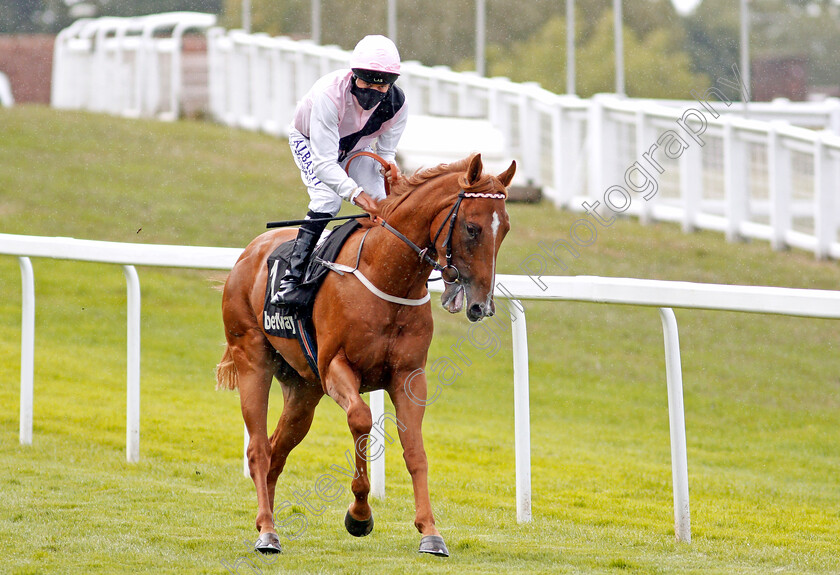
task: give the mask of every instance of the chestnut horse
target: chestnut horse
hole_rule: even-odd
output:
[[[233,268],[225,284],[222,307],[227,345],[217,371],[217,388],[239,389],[243,417],[250,437],[246,453],[258,500],[256,526],[260,535],[254,548],[267,553],[282,551],[273,520],[275,487],[290,451],[306,437],[319,401],[326,393],[345,410],[354,443],[356,472],[350,486],[355,497],[345,515],[345,527],[354,536],[368,535],[374,524],[368,500],[367,441],[373,425],[371,411],[359,394],[380,389],[386,390],[394,404],[406,466],[412,480],[415,499],[415,525],[422,536],[419,551],[445,556],[449,554],[434,521],[427,483],[427,460],[420,430],[426,401],[426,381],[423,372],[433,332],[433,321],[426,283],[435,267],[448,282],[441,300],[448,312],[457,313],[466,305],[469,321],[477,321],[494,313],[493,294],[496,256],[510,225],[505,207],[506,191],[515,172],[515,162],[500,176],[484,175],[480,154],[455,163],[442,165],[391,182],[392,194],[378,204],[378,217],[368,221],[348,239],[335,263],[347,266],[327,275],[315,300],[312,313],[317,343],[320,378],[309,366],[297,340],[274,337],[264,333],[262,317],[267,280],[267,258],[278,245],[295,237],[295,230],[271,230],[252,240]],[[266,434],[269,391],[273,376],[278,379],[285,399],[282,414],[271,438]]]

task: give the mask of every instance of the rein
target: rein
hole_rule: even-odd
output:
[[[265,225],[267,229],[292,226],[301,225],[307,222],[327,222],[354,219],[358,219],[368,217],[367,213],[359,214],[345,216],[336,216],[325,218],[315,218],[310,220],[304,219],[269,222]],[[360,156],[365,156],[370,157],[377,161],[386,171],[392,166],[378,155],[374,153],[366,151],[360,151],[350,157],[345,165],[345,172],[349,173],[350,164]],[[388,178],[383,178],[384,182],[386,197],[390,194],[390,183]]]
[[[442,266],[435,260],[428,255],[429,248],[422,249],[407,237],[389,224],[382,217],[374,217],[373,219],[386,229],[392,233],[417,253],[422,261],[432,266],[434,270],[441,272],[442,276],[445,269],[448,268],[455,269],[451,264],[451,247],[447,244],[447,267]],[[392,166],[378,155],[374,153],[366,151],[360,151],[350,157],[345,165],[345,172],[349,174],[350,165],[354,160],[360,156],[366,156],[371,158],[378,162],[386,171]],[[390,195],[390,183],[388,178],[384,178],[386,197]],[[456,212],[458,206],[463,198],[464,191],[460,190],[458,203],[456,203]],[[451,237],[452,227],[447,238],[447,243]],[[452,226],[454,226],[454,217]],[[436,235],[434,244],[437,239]],[[455,282],[460,274],[456,278]]]
[[[360,151],[350,157],[345,165],[345,172],[349,174],[349,169],[352,162],[357,158],[361,156],[367,156],[377,161],[383,168],[386,171],[392,166],[380,156],[372,152],[364,151]],[[390,195],[390,183],[388,178],[384,178],[384,184],[386,197]]]
[[[440,272],[442,281],[447,284],[459,283],[461,275],[458,269],[452,263],[452,238],[457,217],[462,201],[468,198],[506,199],[506,194],[500,193],[470,193],[460,189],[455,203],[439,228],[432,242],[432,250],[447,223],[450,223],[444,242],[446,263],[444,267],[428,254],[429,248],[421,248],[407,237],[389,224],[382,218],[377,216],[373,219],[416,252],[421,260]],[[406,305],[419,305],[428,301],[428,292],[425,297],[418,300],[407,300],[386,294],[373,286],[358,270],[358,258],[356,268],[341,269],[340,271],[354,273],[370,291],[385,300]],[[359,258],[364,241],[363,238],[359,250]],[[339,271],[337,268],[332,271]]]
[[[421,248],[410,239],[379,216],[369,216],[377,223],[394,235],[419,255],[420,260],[429,265],[441,274],[441,279],[447,284],[460,283],[461,273],[452,263],[452,239],[459,210],[464,199],[473,198],[506,199],[506,193],[488,193],[466,192],[462,187],[457,195],[457,199],[436,233],[430,247]],[[367,231],[359,245],[356,266],[352,267],[317,259],[318,263],[341,275],[348,273],[355,275],[365,287],[379,298],[396,304],[412,306],[422,305],[430,300],[429,292],[421,299],[408,299],[390,295],[377,288],[358,268],[364,241],[367,236]],[[443,244],[445,251],[446,265],[442,265],[429,255],[430,248],[433,252],[438,240],[448,221],[449,226]],[[345,171],[349,174],[350,164],[360,156],[371,157],[383,166],[386,171],[393,166],[376,154],[368,151],[360,151],[349,158],[345,166]],[[271,222],[266,227],[279,227],[285,225],[293,225],[304,222],[301,220],[288,222]],[[368,213],[357,215],[322,219],[327,221],[368,217]],[[390,184],[388,178],[384,178],[385,184],[386,196],[390,195]]]
[[[446,251],[446,265],[442,266],[434,259],[428,255],[429,248],[421,248],[411,240],[380,217],[376,216],[374,220],[411,248],[419,255],[420,259],[441,273],[441,279],[447,284],[459,283],[461,275],[459,271],[452,263],[452,247],[451,242],[458,213],[463,200],[469,198],[505,199],[506,195],[502,193],[469,193],[460,188],[456,201],[439,228],[432,243],[433,248],[448,221],[449,227],[444,243],[444,247]],[[383,300],[400,305],[417,306],[424,304],[431,299],[428,291],[424,297],[417,299],[403,298],[391,295],[377,288],[359,269],[362,250],[370,228],[365,233],[359,245],[357,256],[356,265],[352,267],[316,258],[316,262],[341,275],[348,273],[353,274],[372,293]]]
[[[407,237],[385,221],[385,220],[380,217],[376,217],[380,224],[380,225],[392,233],[410,247],[418,254],[420,259],[424,261],[438,271],[442,271],[443,267],[435,260],[428,255],[429,248],[422,249]]]

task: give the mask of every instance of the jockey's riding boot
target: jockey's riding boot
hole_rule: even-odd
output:
[[[272,298],[271,303],[290,306],[300,306],[307,302],[302,301],[303,294],[297,288],[303,281],[309,260],[320,237],[327,223],[326,221],[314,222],[307,221],[299,229],[295,240],[287,269],[278,286],[278,290]],[[327,218],[332,215],[328,213],[319,213],[310,211],[307,215],[307,219],[322,218]]]

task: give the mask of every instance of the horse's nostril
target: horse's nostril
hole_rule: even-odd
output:
[[[475,303],[470,306],[470,311],[473,316],[478,316],[482,315],[484,309],[484,305],[479,303]]]

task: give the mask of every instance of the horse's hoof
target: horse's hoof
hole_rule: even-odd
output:
[[[269,554],[282,553],[282,549],[278,535],[274,533],[265,533],[260,536],[255,544],[255,551],[265,554]]]
[[[449,557],[449,553],[445,543],[442,537],[437,535],[428,535],[423,537],[422,536],[418,552],[421,553],[425,553],[443,557]]]
[[[367,520],[358,520],[352,517],[348,510],[345,516],[345,527],[350,534],[356,537],[361,537],[366,536],[372,532],[374,523],[372,514]]]

